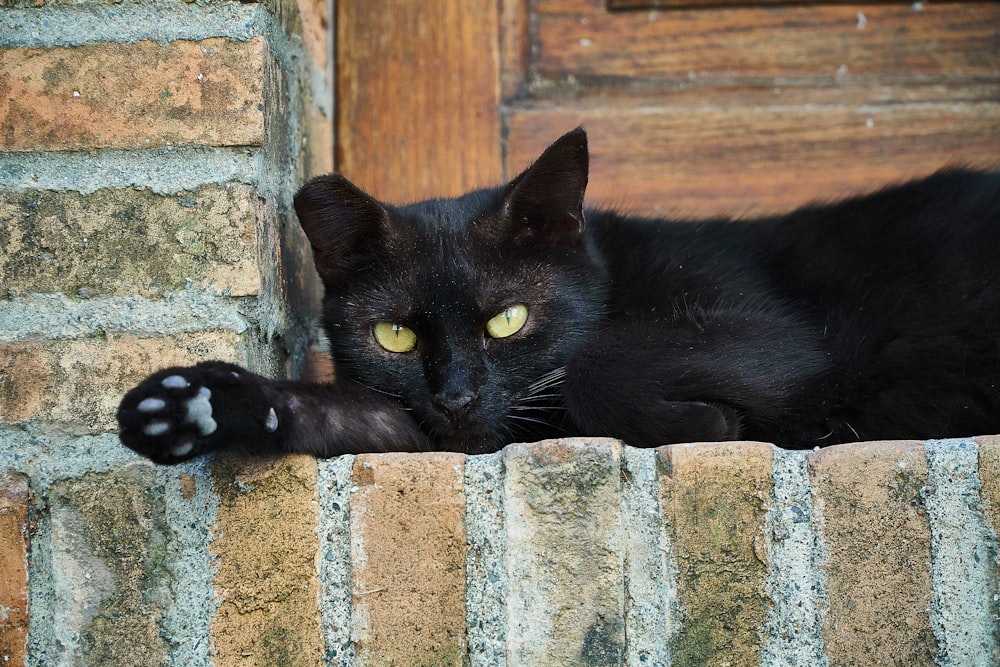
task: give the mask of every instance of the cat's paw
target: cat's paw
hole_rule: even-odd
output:
[[[158,463],[175,463],[189,459],[217,448],[221,443],[219,435],[221,418],[217,410],[218,394],[236,387],[244,370],[237,366],[216,361],[192,367],[166,369],[153,375],[126,394],[121,403],[117,415],[120,428],[120,439],[126,446]]]
[[[615,437],[634,447],[649,448],[678,443],[730,441],[739,439],[742,432],[742,418],[736,410],[721,404],[698,401],[674,401],[658,397],[645,396],[645,400],[635,401],[632,405],[618,404],[606,409],[581,410],[578,404],[568,402],[567,407],[573,420],[584,434],[589,435]]]

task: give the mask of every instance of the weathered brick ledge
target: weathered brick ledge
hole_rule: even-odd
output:
[[[996,539],[1000,518],[1000,437],[951,441],[864,443],[796,453],[759,443],[694,444],[639,451],[611,440],[566,440],[511,446],[496,455],[471,457],[439,453],[348,456],[319,462],[304,456],[265,461],[225,457],[163,469],[125,455],[100,472],[65,477],[29,463],[0,475],[0,609],[0,651],[34,665],[598,665],[1000,665],[1000,568]]]

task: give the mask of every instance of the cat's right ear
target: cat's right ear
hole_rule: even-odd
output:
[[[294,199],[294,207],[301,225],[312,246],[316,269],[325,284],[336,283],[365,266],[379,249],[389,215],[385,206],[339,174],[331,174],[312,179],[299,190]]]
[[[509,229],[508,233],[518,242],[541,243],[551,246],[577,245],[582,243],[584,227],[584,196],[588,180],[589,158],[586,133],[581,127],[565,134],[550,145],[537,160],[509,184],[504,206],[504,213]]]

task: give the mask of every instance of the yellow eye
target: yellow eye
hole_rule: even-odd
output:
[[[487,333],[493,338],[506,338],[516,333],[523,327],[526,322],[528,313],[527,307],[521,303],[507,308],[488,321],[486,325]]]
[[[374,337],[380,346],[388,351],[396,353],[404,353],[413,350],[416,344],[416,335],[413,330],[401,325],[387,322],[379,322],[374,325],[372,331]]]

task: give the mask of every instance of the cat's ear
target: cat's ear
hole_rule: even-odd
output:
[[[504,214],[512,237],[519,242],[539,242],[551,245],[577,245],[582,241],[584,228],[584,196],[588,179],[589,159],[586,132],[581,128],[576,128],[553,142],[536,161],[509,184],[504,204]]]
[[[338,173],[318,177],[305,184],[294,197],[294,206],[300,223],[312,246],[316,268],[324,283],[335,283],[367,264],[380,247],[383,240],[389,216],[386,206],[370,196]]]

